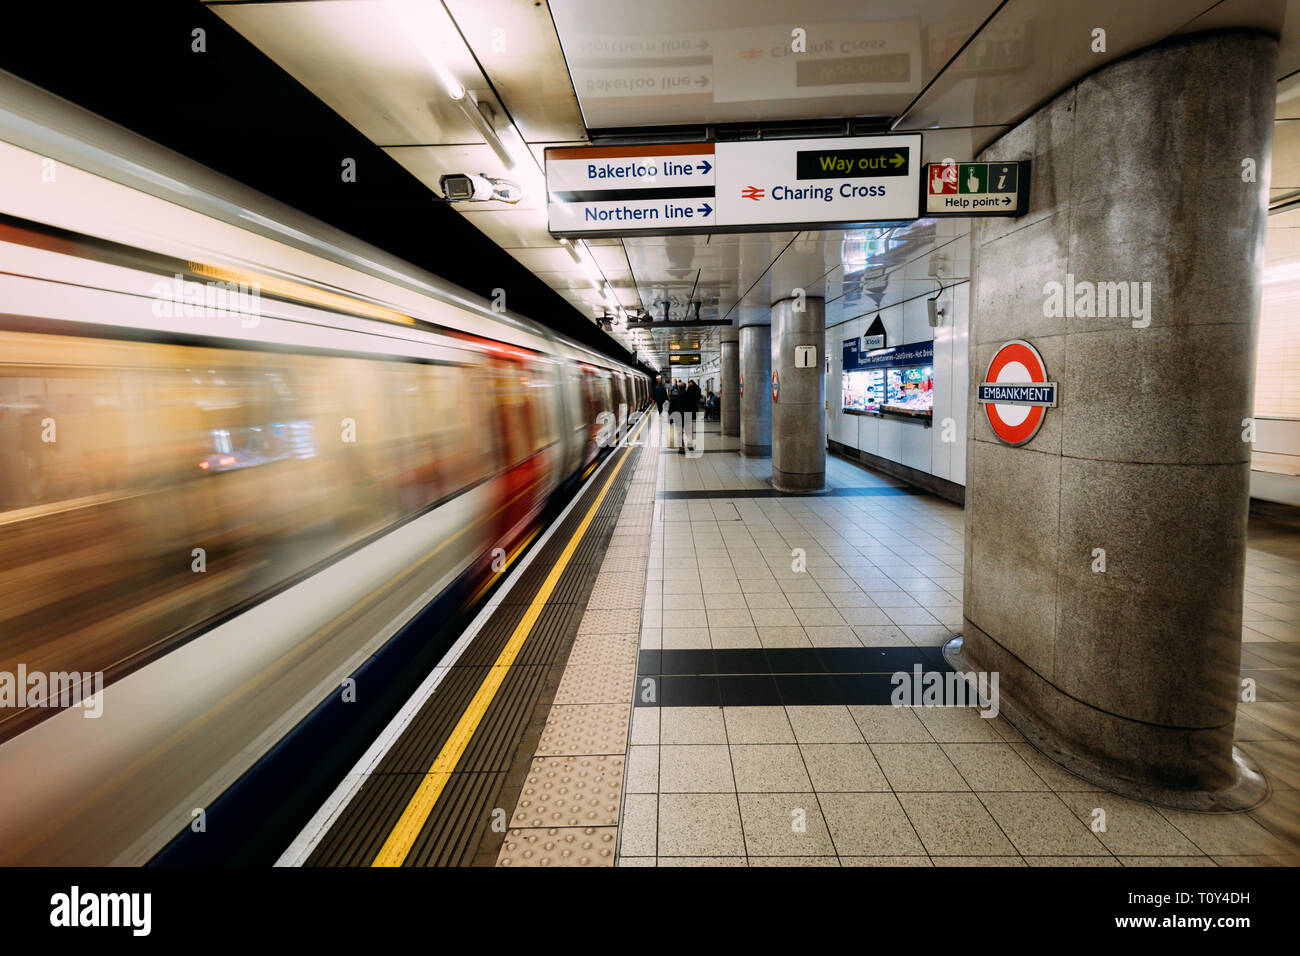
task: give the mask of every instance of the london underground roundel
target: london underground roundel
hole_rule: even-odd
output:
[[[1016,340],[1004,344],[997,350],[989,364],[984,381],[979,384],[977,398],[984,407],[989,424],[997,437],[1006,444],[1018,446],[1029,442],[1041,427],[1047,408],[1057,406],[1057,384],[1047,380],[1045,364],[1036,349],[1027,342]]]
[[[771,382],[771,395],[773,401],[777,401],[779,394],[779,379],[777,370],[774,369],[772,373]]]

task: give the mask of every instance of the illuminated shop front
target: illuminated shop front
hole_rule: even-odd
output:
[[[858,350],[856,340],[845,340],[841,395],[841,412],[849,414],[895,415],[926,419],[931,419],[934,399],[933,343],[929,341],[864,352]]]

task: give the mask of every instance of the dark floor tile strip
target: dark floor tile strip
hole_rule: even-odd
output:
[[[882,705],[895,703],[899,673],[909,675],[908,691],[919,688],[916,682],[931,674],[944,675],[938,703],[949,706],[969,703],[960,689],[955,695],[949,685],[948,668],[939,648],[909,646],[874,648],[809,648],[689,650],[642,650],[638,659],[638,687],[652,686],[654,694],[637,696],[637,706],[725,706]]]
[[[924,670],[948,671],[939,647],[901,646],[897,647],[841,648],[750,648],[738,649],[640,650],[638,660],[639,673],[651,675],[678,675],[844,674],[909,672],[918,664]]]
[[[670,490],[657,492],[657,500],[685,500],[747,498],[773,498],[788,497],[811,498],[840,497],[912,496],[929,494],[923,490],[907,487],[881,486],[883,487],[862,487],[834,488],[828,491],[813,493],[793,493],[783,492],[773,488],[761,488],[718,490]]]
[[[686,457],[692,457],[701,454],[738,454],[738,449],[734,448],[730,449],[706,449],[693,451]],[[670,448],[662,450],[661,454],[667,455],[680,454],[676,449]]]

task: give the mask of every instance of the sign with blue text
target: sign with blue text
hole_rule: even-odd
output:
[[[802,229],[848,228],[864,223],[914,221],[920,212],[922,138],[918,133],[881,136],[550,148],[545,151],[548,224],[550,234],[567,238],[755,231],[794,227]]]
[[[997,438],[1005,444],[1016,446],[1026,444],[1036,435],[1043,422],[1046,408],[1057,406],[1057,384],[1049,381],[1042,357],[1029,342],[1014,340],[1001,345],[992,358],[983,381],[977,385],[977,401],[984,406],[988,421]]]
[[[844,340],[843,367],[845,372],[867,369],[883,369],[930,365],[933,361],[933,340],[918,342],[863,353],[857,349],[858,338]]]

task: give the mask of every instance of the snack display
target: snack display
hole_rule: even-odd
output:
[[[871,412],[876,411],[884,398],[884,372],[880,370],[849,371],[842,375],[842,410],[852,413]]]
[[[932,414],[933,402],[933,366],[919,366],[906,368],[890,369],[885,372],[885,395],[881,408],[885,411],[924,417]]]

